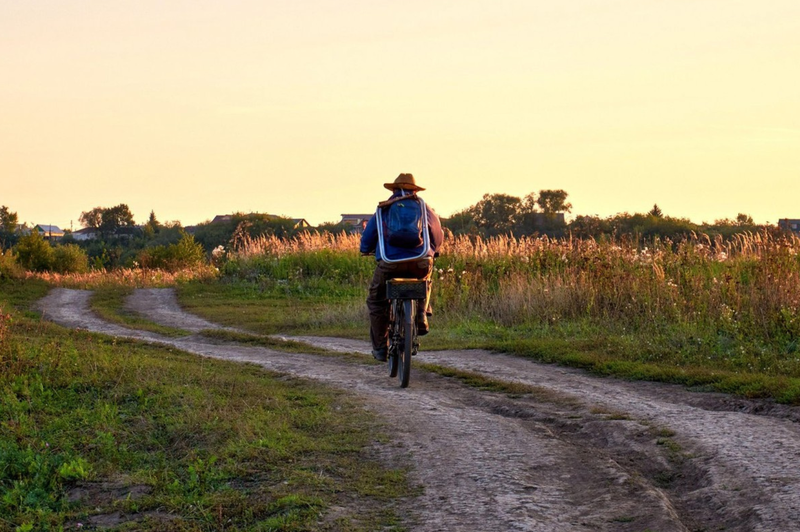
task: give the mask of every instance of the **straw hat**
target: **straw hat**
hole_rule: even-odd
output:
[[[388,183],[384,184],[384,187],[390,190],[395,190],[399,189],[415,191],[421,191],[425,190],[425,189],[416,185],[415,180],[412,174],[408,173],[401,173],[395,180],[393,183]]]

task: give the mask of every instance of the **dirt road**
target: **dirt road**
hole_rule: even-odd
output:
[[[520,397],[479,391],[423,371],[414,371],[410,388],[401,390],[381,366],[360,364],[333,357],[286,353],[234,344],[221,344],[196,335],[175,339],[105,323],[88,310],[89,291],[55,289],[39,303],[46,318],[66,326],[165,344],[204,356],[257,363],[268,369],[324,382],[359,395],[367,406],[385,419],[396,442],[385,452],[411,456],[416,467],[411,479],[424,487],[423,495],[404,504],[412,531],[525,531],[560,532],[583,531],[656,532],[713,530],[786,532],[800,529],[800,409],[763,402],[742,400],[720,394],[694,393],[675,386],[592,377],[582,372],[483,351],[421,352],[418,360],[477,372],[496,379],[533,385],[539,392]],[[181,310],[171,289],[137,290],[125,305],[156,322],[193,331],[217,326]],[[308,336],[294,339],[335,350],[368,353],[368,345],[358,341]]]

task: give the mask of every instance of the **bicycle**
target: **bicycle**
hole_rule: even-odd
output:
[[[417,306],[424,303],[427,297],[427,280],[396,278],[387,281],[387,297],[390,302],[390,315],[388,361],[389,374],[391,378],[397,377],[401,388],[405,388],[409,385],[411,361],[412,356],[416,355],[419,349],[419,343],[416,324]]]

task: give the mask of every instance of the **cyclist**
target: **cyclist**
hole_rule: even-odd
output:
[[[385,241],[383,228],[378,225],[379,213],[385,218],[391,205],[408,197],[415,197],[416,193],[425,189],[416,185],[413,175],[409,173],[401,173],[393,183],[387,183],[383,186],[392,191],[391,198],[378,204],[378,211],[367,223],[361,238],[360,249],[362,253],[375,253],[377,264],[366,301],[370,317],[370,333],[373,357],[380,362],[387,359],[388,346],[389,304],[386,294],[386,281],[395,278],[414,278],[422,280],[430,280],[433,267],[433,257],[442,244],[444,237],[438,215],[423,202],[418,202],[424,210],[425,222],[420,225],[427,228],[423,246],[403,247]],[[425,304],[418,305],[418,312],[415,318],[418,335],[426,335],[429,329],[427,317],[430,313],[429,301],[430,295],[429,283],[427,297]]]

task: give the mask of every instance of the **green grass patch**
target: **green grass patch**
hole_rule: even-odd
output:
[[[344,358],[363,363],[377,363],[370,357],[366,357],[362,354],[333,351],[294,340],[277,338],[255,334],[221,329],[202,330],[199,335],[209,338],[226,342],[233,342],[293,353],[301,353]]]
[[[35,317],[39,315],[32,310],[34,303],[46,295],[50,288],[46,282],[38,280],[30,280],[25,282],[10,280],[0,280],[0,311],[3,307],[8,311],[14,309],[29,317]]]
[[[779,354],[747,338],[736,340],[693,324],[676,325],[637,329],[586,319],[512,325],[503,325],[488,319],[455,315],[446,309],[439,309],[434,299],[434,315],[431,319],[431,332],[422,341],[422,350],[482,348],[587,370],[599,374],[635,380],[646,380],[682,384],[698,390],[720,391],[754,398],[773,398],[782,403],[800,404],[800,360],[793,354]],[[366,340],[368,336],[368,319],[364,310],[365,286],[359,296],[313,297],[293,297],[263,289],[258,283],[235,281],[214,283],[192,282],[179,286],[180,302],[188,309],[216,322],[243,327],[258,334],[290,333],[339,336]]]
[[[266,335],[279,333],[292,334],[309,334],[346,337],[368,339],[367,316],[364,306],[365,288],[355,295],[321,297],[317,294],[297,293],[272,290],[258,283],[237,281],[223,282],[193,282],[181,284],[176,289],[182,308],[215,323],[247,330],[257,334]]]
[[[8,309],[14,304],[29,304],[41,293],[37,284],[14,291],[0,291],[0,307],[5,308],[0,328],[0,531],[55,530],[83,525],[90,528],[100,518],[120,512],[129,521],[117,525],[126,530],[397,530],[398,517],[391,512],[392,500],[419,493],[407,482],[405,470],[383,464],[372,450],[382,438],[379,423],[350,396],[317,384],[273,374],[255,365],[243,365],[199,357],[172,349],[67,330]]]
[[[90,300],[90,308],[103,320],[133,329],[143,330],[171,337],[179,337],[191,335],[189,331],[161,325],[147,319],[138,313],[124,308],[125,299],[133,293],[134,287],[107,285],[95,289]]]

